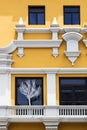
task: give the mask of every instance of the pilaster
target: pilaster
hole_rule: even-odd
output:
[[[5,105],[10,105],[11,101],[10,102],[11,98],[11,75],[12,74],[8,73],[9,68],[11,68],[11,65],[13,61],[12,59],[12,55],[8,54],[6,54],[0,53],[0,71],[1,69],[0,74],[0,97],[1,103],[0,101],[0,106]],[[3,72],[3,70],[6,70],[6,72]]]
[[[47,105],[53,105],[51,106],[56,105],[56,74],[55,73],[51,74],[53,73],[48,73],[47,76]]]

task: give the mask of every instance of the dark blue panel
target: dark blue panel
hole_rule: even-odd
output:
[[[31,12],[29,19],[29,23],[32,24],[36,24],[36,14],[32,13]]]
[[[71,85],[71,84],[76,85],[85,85],[86,82],[85,79],[62,79],[61,81],[61,85]],[[70,86],[70,87],[71,87],[72,86]]]
[[[80,21],[80,17],[78,13],[74,13],[73,16],[73,24],[80,24],[79,21]]]
[[[71,14],[66,14],[65,12],[64,19],[64,24],[71,24]]]
[[[80,8],[78,7],[65,7],[64,10],[64,12],[72,12],[72,13],[76,12],[80,12]]]
[[[32,12],[35,13],[39,13],[44,12],[44,7],[30,7],[29,12],[32,13]]]
[[[39,13],[38,16],[38,24],[44,24],[44,14],[43,13]]]

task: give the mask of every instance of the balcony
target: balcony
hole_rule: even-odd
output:
[[[70,106],[66,105],[68,106],[0,106],[0,121],[4,120],[8,120],[8,122],[39,122],[50,121],[67,122],[87,122],[87,106]]]

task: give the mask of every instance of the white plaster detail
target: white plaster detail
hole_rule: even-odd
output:
[[[85,28],[76,28],[72,27],[74,28],[59,28],[59,32],[60,34],[64,34],[66,31],[66,33],[69,32],[75,32],[83,34],[86,33]],[[50,28],[26,28],[24,32],[27,33],[44,33],[42,34],[47,33],[49,33],[47,34],[51,33]],[[60,25],[56,24],[58,25],[55,24],[55,26],[59,27],[58,26]],[[54,24],[50,25],[53,26]]]
[[[66,56],[67,56],[70,61],[71,63],[72,61],[72,65],[73,67],[74,63],[77,59],[78,56],[79,58],[80,52],[81,51],[74,52],[76,51],[68,52],[70,51],[66,51],[64,52]]]
[[[56,75],[54,74],[49,73],[48,75],[47,73],[47,105],[56,105]]]
[[[78,42],[82,39],[82,35],[78,33],[74,32],[67,32],[69,33],[65,33],[63,36],[63,38],[66,42],[66,49],[65,54],[71,62],[72,64],[73,66],[74,64],[74,63],[80,54],[79,47],[78,46]]]
[[[10,73],[11,74],[45,74],[49,73],[60,74],[87,74],[87,68],[0,68],[0,74],[6,74]]]
[[[20,17],[19,20],[18,24],[21,25],[25,24],[23,22],[23,21],[22,17]]]
[[[0,48],[0,53],[4,53],[2,54],[7,53],[11,53],[17,49],[18,48],[56,48],[60,47],[60,46],[62,42],[61,38],[60,40],[19,40],[21,41],[17,40],[13,40],[10,45],[3,48]]]
[[[24,48],[19,47],[18,50],[18,55],[21,59],[24,55]]]
[[[43,122],[45,126],[45,130],[58,130],[59,121],[56,121],[54,118],[54,121],[51,121],[50,119],[48,120],[47,120]],[[52,113],[51,111],[50,116]]]
[[[82,39],[82,35],[78,33],[74,32],[68,32],[63,35],[63,39],[66,41],[73,40],[80,41]]]
[[[54,16],[52,24],[57,24],[56,16],[55,18]]]
[[[53,48],[53,53],[52,53],[55,58],[58,56],[58,48]]]
[[[75,32],[79,33],[84,30],[80,28],[63,28],[64,32],[67,32],[65,33],[70,32]]]
[[[52,40],[58,40],[58,33],[60,29],[58,23],[57,25],[56,17],[54,17],[52,24],[50,26],[50,30],[52,33]]]
[[[18,49],[18,47],[31,48],[49,48],[60,47],[62,40],[25,40],[17,41],[19,40],[14,40],[14,43]]]
[[[11,105],[11,74],[7,73],[9,74],[5,73],[7,74],[0,74],[0,101],[1,99],[0,106],[6,105],[4,106],[8,105]]]
[[[13,55],[0,53],[0,68],[7,67],[9,67],[7,68],[11,67],[11,65],[13,62],[12,58],[11,60],[12,56]]]
[[[22,17],[20,17],[19,20],[18,24],[16,26],[16,31],[18,32],[18,36],[17,40],[23,40],[23,34],[25,30],[25,26],[23,22]]]
[[[59,123],[64,122],[70,123],[71,122],[76,122],[74,123],[78,122],[80,122],[78,123],[83,122],[87,123],[87,105],[83,106],[85,105],[76,105],[72,106],[74,105],[69,106],[71,105],[67,105],[63,106],[65,105],[53,106],[27,106],[29,105],[25,106],[25,105],[23,106],[20,105],[16,106],[0,106],[0,126],[6,126],[6,123],[8,126],[9,122],[16,122],[27,122],[25,123],[30,122],[30,123],[33,122],[42,122],[45,126],[46,127],[48,128],[46,129],[52,129],[52,130],[57,128],[59,124]],[[48,108],[49,110],[49,116],[48,113],[46,112]],[[23,110],[27,111],[24,113],[19,111],[25,111]],[[33,113],[30,112],[32,109]],[[36,115],[36,111],[38,111],[38,112]],[[51,115],[52,113],[52,117]],[[70,112],[67,112],[68,111]]]
[[[45,129],[48,130],[58,130],[58,127],[53,125],[54,126],[48,125],[50,126],[45,126]]]
[[[4,119],[0,121],[0,130],[7,130],[8,129],[9,121],[8,123],[7,119]]]

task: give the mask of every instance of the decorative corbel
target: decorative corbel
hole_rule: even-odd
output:
[[[82,39],[82,35],[78,33],[74,32],[67,32],[69,33],[65,33],[63,36],[63,38],[66,42],[66,51],[64,52],[65,54],[68,58],[72,64],[73,66],[74,64],[74,63],[77,59],[81,52],[79,51],[78,42]]]

